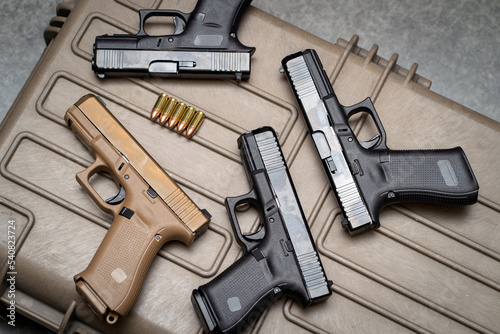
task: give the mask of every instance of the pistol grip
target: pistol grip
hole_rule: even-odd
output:
[[[289,287],[284,278],[290,268],[296,268],[293,264],[278,273],[270,269],[269,259],[262,256],[257,256],[253,253],[263,254],[260,249],[256,248],[251,252],[246,254],[227,269],[207,284],[201,286],[197,289],[193,290],[191,300],[206,332],[211,333],[240,333],[246,327],[258,318],[263,311],[274,301],[282,296]]]
[[[453,149],[439,150],[419,150],[403,151],[381,150],[376,149],[370,150],[364,150],[369,153],[360,158],[360,165],[365,166],[355,176],[360,191],[373,220],[372,225],[359,227],[354,226],[346,218],[342,223],[343,227],[347,228],[351,235],[357,234],[368,228],[376,228],[380,226],[379,213],[384,206],[393,203],[402,203],[415,202],[455,206],[470,205],[477,201],[479,187],[465,154],[459,146]]]
[[[82,272],[74,276],[77,290],[87,301],[94,311],[101,317],[106,318],[107,323],[114,324],[120,316],[126,316],[134,304],[139,294],[146,274],[156,254],[168,238],[161,236],[154,228],[148,228],[139,215],[128,209],[124,210],[115,219],[93,258],[86,269]]]
[[[477,200],[479,186],[464,152],[460,146],[452,149],[434,150],[390,151],[390,161],[386,162],[385,169],[393,183],[394,194],[399,202],[419,202],[444,205],[460,206],[474,204]]]
[[[115,218],[119,213],[122,207],[115,205],[111,205],[105,202],[95,189],[91,186],[90,182],[90,178],[95,174],[103,171],[107,172],[111,175],[113,175],[110,170],[106,162],[98,155],[96,155],[96,159],[94,163],[86,169],[76,174],[76,178],[78,182],[86,191],[96,204],[101,210],[114,216]]]

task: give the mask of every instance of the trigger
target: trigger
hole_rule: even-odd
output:
[[[375,147],[379,141],[380,139],[380,135],[378,134],[371,139],[367,141],[363,141],[359,142],[362,147],[366,149],[371,149]]]
[[[106,203],[111,205],[115,205],[119,204],[125,199],[126,195],[125,188],[124,190],[123,186],[120,186],[120,190],[117,195],[108,199],[105,201]]]
[[[243,233],[244,238],[249,240],[252,241],[259,241],[263,239],[265,235],[265,229],[263,226],[260,230],[254,233]]]
[[[184,31],[184,27],[183,22],[179,17],[175,16],[173,16],[173,20],[175,28],[174,33],[174,35],[178,35],[182,33]]]

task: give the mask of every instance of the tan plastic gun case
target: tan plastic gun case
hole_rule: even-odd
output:
[[[190,12],[196,1],[117,0],[113,1],[79,0],[47,49],[0,128],[0,260],[2,278],[14,269],[16,310],[55,331],[73,333],[201,333],[201,326],[190,300],[192,290],[214,278],[241,255],[241,249],[235,241],[224,204],[225,197],[245,194],[250,188],[238,153],[237,138],[244,132],[269,124],[276,130],[295,185],[333,291],[332,298],[304,310],[290,298],[274,302],[255,323],[244,331],[248,333],[425,333],[500,333],[500,179],[497,172],[500,159],[500,124],[429,90],[430,81],[396,64],[396,55],[387,61],[377,56],[375,47],[368,51],[357,47],[357,37],[333,45],[253,7],[247,8],[237,34],[244,45],[256,47],[250,79],[244,82],[205,80],[98,78],[91,69],[92,46],[96,35],[138,32],[140,8],[167,8]],[[167,243],[153,261],[138,299],[130,314],[113,326],[99,320],[76,292],[73,276],[87,267],[111,223],[111,217],[100,210],[77,182],[74,176],[93,162],[93,157],[66,125],[63,118],[67,109],[87,92],[101,96],[110,111],[197,204],[212,214],[209,230],[189,248],[178,242]],[[381,228],[352,238],[341,226],[341,214],[285,75],[278,72],[283,57],[309,47],[317,51],[342,105],[352,105],[370,96],[383,123],[391,149],[432,149],[462,146],[480,186],[479,203],[466,207],[446,207],[418,204],[393,205],[381,211]],[[197,134],[189,139],[151,121],[148,116],[160,92],[205,112],[206,118]],[[15,225],[16,249],[15,268],[8,267],[8,225]],[[241,213],[242,230],[250,231],[259,225],[253,209]],[[374,127],[362,117],[352,122],[361,139],[369,137]],[[1,292],[5,310],[9,303],[10,284],[4,278]],[[114,194],[115,189],[102,177],[93,185]]]

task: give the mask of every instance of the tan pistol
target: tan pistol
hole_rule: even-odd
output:
[[[114,216],[113,222],[90,263],[84,271],[74,276],[77,290],[97,314],[111,324],[115,323],[119,318],[128,314],[137,299],[146,274],[155,256],[163,245],[170,240],[177,240],[189,245],[209,227],[210,215],[206,210],[200,210],[196,205],[153,159],[109,111],[98,97],[88,93],[67,110],[65,120],[71,129],[90,151],[95,158],[95,162],[85,170],[76,174],[77,180],[101,210]],[[107,172],[120,187],[120,193],[114,197],[105,201],[88,181],[93,175],[100,172]]]

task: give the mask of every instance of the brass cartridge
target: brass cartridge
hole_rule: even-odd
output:
[[[152,110],[151,115],[151,120],[155,121],[158,118],[165,108],[167,104],[168,98],[169,97],[165,94],[164,93],[160,94]]]
[[[164,125],[166,123],[173,113],[177,104],[177,100],[176,99],[171,97],[172,98],[169,98],[165,108],[160,117],[160,119],[159,121],[161,125]]]
[[[177,124],[184,114],[184,113],[186,109],[186,104],[182,102],[181,102],[179,103],[178,103],[173,113],[170,117],[168,123],[168,128],[173,129]]]
[[[177,127],[177,131],[178,133],[182,133],[187,127],[188,125],[191,121],[196,112],[196,110],[192,107],[188,107],[185,112],[181,119],[179,121]]]
[[[187,138],[191,138],[197,131],[200,127],[205,117],[205,115],[202,111],[198,111],[195,115],[190,123],[187,128],[186,133]]]

